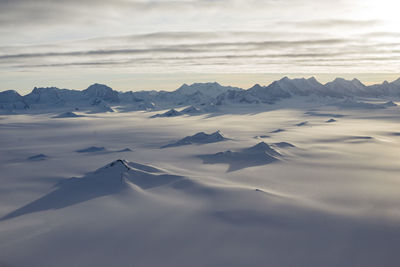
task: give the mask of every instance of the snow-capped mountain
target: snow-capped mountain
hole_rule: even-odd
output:
[[[237,103],[246,104],[257,104],[261,102],[260,98],[259,98],[255,95],[248,91],[250,90],[236,91],[230,90],[216,97],[216,103],[217,105],[221,105],[229,103],[234,103],[239,104]]]
[[[24,97],[25,101],[28,103],[32,105],[38,104],[49,105],[56,105],[60,106],[65,104],[66,101],[61,93],[61,89],[54,87],[39,88],[35,87],[32,91],[32,92],[25,96]]]
[[[8,91],[0,92],[0,109],[7,110],[14,110],[27,109],[30,107],[28,103],[24,100],[24,98],[15,91],[13,90],[6,90]]]
[[[273,102],[280,99],[287,98],[291,97],[291,94],[285,91],[281,88],[281,86],[278,81],[276,81],[271,84],[265,87],[258,84],[254,85],[252,88],[248,89],[248,92],[262,100],[262,102],[269,103]]]
[[[217,83],[195,83],[191,85],[185,84],[173,92],[161,91],[118,92],[104,84],[94,84],[82,91],[77,90],[61,89],[54,87],[39,88],[35,87],[29,94],[22,96],[14,91],[8,91],[0,92],[0,109],[9,112],[15,110],[33,109],[68,108],[82,109],[91,112],[112,112],[114,107],[121,111],[138,110],[161,110],[189,106],[194,106],[182,113],[198,113],[197,108],[204,112],[214,112],[217,106],[228,104],[258,104],[262,103],[271,104],[281,100],[296,97],[304,97],[311,101],[323,100],[327,103],[334,103],[338,100],[356,97],[400,97],[400,79],[390,82],[385,81],[381,84],[366,86],[357,79],[349,80],[338,78],[324,85],[320,83],[313,77],[307,79],[303,78],[292,79],[285,77],[266,86],[257,84],[246,90],[235,87],[221,85]],[[179,112],[168,112],[161,116],[177,116]]]
[[[140,92],[134,92],[130,91],[128,92],[119,92],[119,98],[121,103],[133,105],[136,109],[141,110],[150,110],[155,108],[155,104],[152,101],[151,92],[142,91]]]
[[[320,83],[313,77],[306,79],[304,78],[290,79],[287,77],[285,77],[280,80],[272,83],[271,85],[266,87],[274,88],[276,92],[282,91],[284,96],[288,95],[295,96],[293,95],[306,96],[312,94],[320,94],[323,90],[324,86]]]
[[[109,102],[113,103],[117,103],[120,101],[118,92],[113,90],[113,89],[105,85],[95,83],[87,88],[87,89],[82,91],[83,95],[87,98],[91,99],[96,98]]]
[[[195,83],[191,85],[184,84],[174,92],[184,95],[192,95],[198,92],[199,92],[208,97],[214,97],[214,98],[223,93],[229,90],[236,91],[240,91],[244,89],[228,86],[223,86],[216,82],[212,83]]]
[[[334,81],[326,83],[325,86],[331,95],[334,96],[343,97],[343,96],[347,97],[352,96],[363,96],[368,94],[367,86],[363,84],[357,79],[350,80],[346,80],[342,78],[336,78]]]
[[[400,96],[400,78],[392,82],[385,81],[381,84],[371,85],[368,89],[371,96],[379,97],[380,96]]]

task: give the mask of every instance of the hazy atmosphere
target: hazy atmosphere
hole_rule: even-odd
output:
[[[222,267],[395,267],[400,266],[400,23],[398,2],[391,0],[320,1],[300,0],[119,0],[111,1],[89,0],[0,0],[0,267],[104,267],[117,266],[154,267]]]
[[[183,83],[214,81],[241,87],[249,87],[255,82],[266,84],[285,75],[301,77],[311,74],[326,82],[349,73],[367,83],[377,83],[386,79],[394,80],[399,68],[400,45],[399,18],[397,11],[400,5],[394,0],[317,1],[303,0],[253,0],[249,1],[223,0],[214,1],[202,0],[171,1],[165,0],[125,0],[103,1],[98,0],[62,1],[0,0],[0,89],[28,90],[35,86],[53,86],[82,89],[92,82],[107,83],[119,90],[141,90],[146,89],[173,90]],[[270,73],[281,74],[270,77]],[[366,77],[363,73],[371,74]]]

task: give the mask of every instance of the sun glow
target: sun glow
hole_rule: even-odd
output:
[[[362,11],[362,15],[369,19],[374,18],[381,23],[382,29],[389,32],[393,31],[394,32],[399,32],[400,18],[398,12],[400,9],[400,2],[395,0],[383,0],[379,1],[373,0],[369,0],[362,4],[365,5],[365,9]]]

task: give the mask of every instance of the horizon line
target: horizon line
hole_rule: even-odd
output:
[[[227,81],[208,80],[200,79],[203,81],[194,81],[191,79],[187,79],[192,81],[190,82],[183,82],[171,89],[158,89],[150,88],[134,90],[130,89],[126,89],[127,85],[123,90],[120,85],[116,87],[112,85],[113,80],[97,82],[90,83],[88,86],[81,89],[77,89],[67,86],[67,87],[55,85],[47,86],[35,86],[31,89],[10,89],[0,90],[0,92],[8,91],[10,90],[15,91],[22,95],[25,95],[20,91],[25,91],[25,94],[28,94],[36,88],[53,88],[82,91],[95,84],[99,84],[107,86],[118,92],[126,92],[155,91],[159,92],[163,91],[170,92],[177,90],[184,85],[190,86],[196,84],[207,84],[216,83],[225,87],[234,87],[247,90],[256,85],[260,85],[266,87],[277,81],[287,78],[291,80],[302,79],[308,80],[314,78],[319,83],[325,86],[325,85],[338,79],[343,79],[347,81],[357,80],[367,87],[382,84],[386,82],[391,83],[400,80],[400,74],[396,73],[325,73],[308,74],[304,73],[302,74],[298,73],[299,77],[294,73],[289,73],[285,74],[281,73],[228,73],[220,74],[222,73],[214,73],[209,76],[239,75],[258,76],[275,76],[280,75],[281,78],[270,79],[270,81],[266,83],[254,82],[248,80],[247,82],[251,84],[250,86],[245,86],[235,85],[234,81],[228,84]],[[392,79],[381,79],[380,81],[368,82],[362,81],[362,78],[357,77],[357,74],[360,76],[367,76],[365,75],[374,76],[378,75],[387,76],[392,76]],[[334,75],[339,75],[329,79],[321,79],[326,81],[322,83],[317,76],[332,76]],[[205,76],[208,74],[202,73],[196,73],[197,76]],[[150,75],[155,75],[157,78],[157,74],[147,74]],[[341,76],[352,76],[345,78]],[[188,74],[181,74],[184,76]],[[160,74],[161,76],[166,74]]]

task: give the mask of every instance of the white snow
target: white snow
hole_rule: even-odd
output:
[[[0,105],[6,108],[0,118],[0,266],[100,266],[299,266],[354,267],[397,266],[399,262],[398,245],[400,241],[400,188],[399,175],[400,149],[399,108],[395,84],[363,87],[355,80],[351,89],[363,96],[322,97],[327,87],[322,87],[319,95],[292,95],[295,89],[307,92],[302,84],[316,81],[301,80],[295,82],[285,79],[271,87],[259,86],[262,99],[247,91],[224,91],[225,98],[209,97],[210,102],[202,104],[178,103],[189,98],[185,95],[175,99],[165,92],[136,92],[124,95],[130,99],[122,100],[124,94],[118,93],[119,103],[108,100],[106,88],[88,100],[81,92],[61,89],[39,89],[28,98],[11,91],[0,95]],[[174,109],[179,111],[192,105],[202,111],[195,116],[185,115],[151,120],[152,115]],[[347,100],[354,102],[388,106],[385,108],[351,107],[332,104]],[[291,97],[274,100],[272,105],[262,102],[280,91],[291,92]],[[191,144],[164,149],[159,148],[186,136]],[[75,111],[85,116],[72,119],[51,119],[55,115]],[[95,113],[97,107],[90,105],[95,99],[116,111]],[[154,103],[155,111],[138,110],[139,103]],[[260,101],[239,102],[247,96]],[[296,127],[304,121],[313,127]],[[382,94],[376,94],[378,87],[383,88]],[[229,139],[218,133],[219,128]]]
[[[78,150],[75,152],[82,153],[86,153],[101,152],[106,151],[105,147],[100,147],[92,146],[90,147]]]

